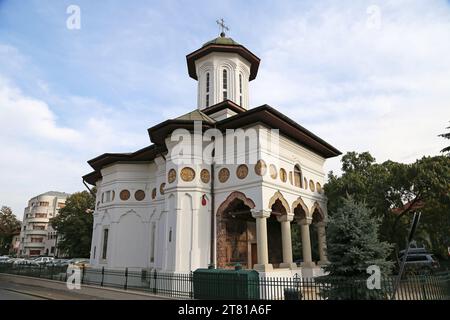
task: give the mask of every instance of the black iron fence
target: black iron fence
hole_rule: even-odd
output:
[[[381,279],[380,289],[368,289],[366,279],[357,279],[321,277],[317,278],[285,277],[262,277],[250,278],[246,277],[224,278],[213,272],[210,277],[196,278],[193,273],[182,274],[161,272],[154,270],[129,270],[128,268],[121,270],[85,267],[79,269],[80,282],[84,284],[118,288],[126,290],[135,290],[177,298],[238,299],[285,300],[370,299],[391,299],[394,286],[396,281],[396,277],[388,277]],[[410,276],[401,280],[395,298],[397,300],[450,300],[450,272],[427,275],[417,276]],[[0,264],[0,273],[7,273],[63,281],[70,280],[72,271],[65,266],[47,265],[26,265]],[[201,288],[203,295],[199,294]]]

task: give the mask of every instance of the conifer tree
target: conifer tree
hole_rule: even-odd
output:
[[[380,222],[372,215],[371,211],[363,204],[355,202],[350,196],[343,200],[343,204],[330,218],[327,229],[328,255],[330,264],[325,267],[325,271],[329,272],[328,276],[321,277],[320,281],[332,285],[321,293],[330,299],[373,299],[385,297],[385,291],[373,289],[371,291],[367,286],[366,280],[371,275],[367,273],[367,268],[372,265],[378,266],[381,271],[381,276],[387,276],[391,273],[392,263],[388,259],[393,246],[385,242],[381,242],[378,237],[378,230]]]

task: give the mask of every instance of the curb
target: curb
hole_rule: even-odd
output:
[[[84,287],[94,289],[120,293],[125,294],[129,294],[147,297],[151,297],[168,300],[191,300],[187,298],[170,297],[143,292],[139,291],[131,290],[126,290],[101,286],[91,285],[85,284],[81,284],[82,289]],[[59,284],[65,284],[65,282],[63,281],[54,280],[42,278],[32,277],[28,276],[11,274],[7,273],[0,273],[0,276],[6,276],[10,278],[14,278],[31,279],[39,281],[52,283]],[[44,298],[48,300],[53,300],[46,297],[35,295],[40,298]]]

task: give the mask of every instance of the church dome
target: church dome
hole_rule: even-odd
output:
[[[221,35],[221,36],[218,37],[212,40],[205,43],[204,43],[202,47],[204,47],[211,44],[220,45],[241,45],[235,41],[231,38],[227,37]]]
[[[249,62],[251,66],[250,70],[249,81],[255,79],[259,67],[260,59],[254,54],[242,45],[231,38],[226,36],[224,33],[221,33],[219,37],[213,39],[205,43],[198,49],[191,53],[186,56],[189,76],[194,79],[198,80],[197,70],[196,69],[195,62],[201,58],[213,52],[233,53],[237,54]]]

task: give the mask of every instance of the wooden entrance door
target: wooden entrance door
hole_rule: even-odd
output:
[[[257,264],[257,245],[256,243],[252,243],[251,246],[251,269],[253,269],[255,264]]]

